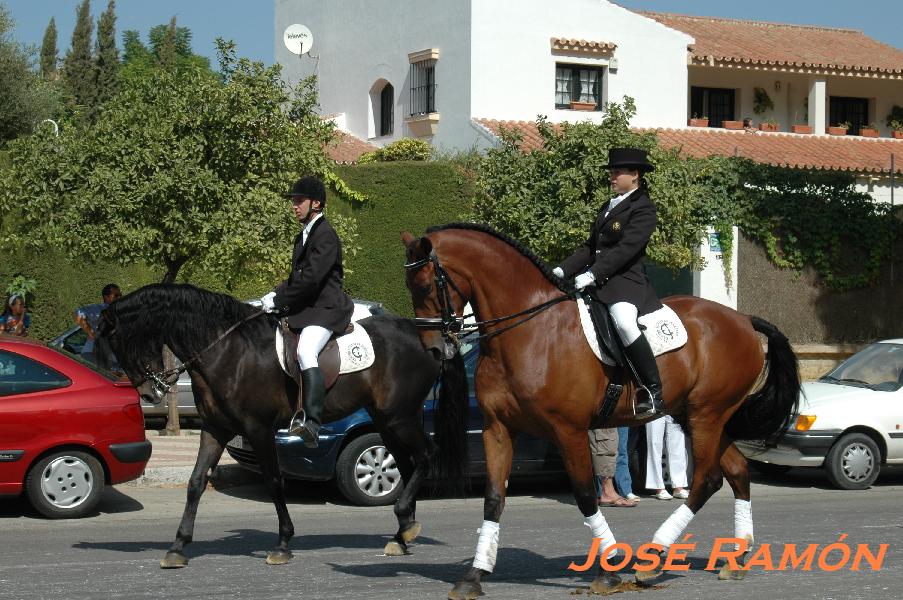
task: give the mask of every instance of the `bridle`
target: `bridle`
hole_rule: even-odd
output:
[[[430,263],[434,265],[434,277],[440,309],[440,317],[414,317],[414,324],[420,329],[438,329],[447,341],[460,348],[460,336],[480,329],[485,326],[498,324],[519,317],[523,318],[505,327],[481,334],[470,339],[474,341],[494,337],[528,321],[552,306],[575,297],[574,291],[564,293],[550,300],[507,316],[465,324],[465,319],[473,317],[473,313],[458,317],[454,309],[449,288],[453,289],[461,299],[466,301],[463,294],[442,266],[434,248],[427,257],[403,264],[406,270],[415,272]]]
[[[201,356],[243,324],[267,313],[263,308],[249,315],[231,326],[209,344],[186,361],[177,367],[160,371],[153,371],[149,364],[144,367],[143,379],[135,386],[137,387],[146,382],[150,382],[155,396],[160,400],[167,394],[178,381],[179,376],[186,371],[199,360]]]

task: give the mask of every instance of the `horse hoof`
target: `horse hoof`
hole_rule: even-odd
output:
[[[601,573],[594,579],[590,585],[590,592],[597,594],[608,594],[616,590],[621,584],[621,577],[614,573],[604,572],[606,573]]]
[[[654,585],[662,576],[662,571],[659,569],[652,569],[654,570],[637,571],[635,577],[638,584],[642,586],[647,587]]]
[[[182,553],[171,551],[169,551],[160,562],[160,567],[164,569],[168,569],[183,568],[187,566],[188,560]]]
[[[416,521],[414,521],[401,532],[401,537],[405,543],[410,543],[421,533],[422,527],[420,523]]]
[[[463,581],[457,583],[448,595],[448,600],[474,600],[483,594],[480,584],[476,582]]]
[[[719,572],[718,577],[719,580],[742,580],[745,578],[747,571],[745,570],[734,570],[729,568],[727,564],[722,566]]]
[[[267,553],[266,563],[269,565],[281,565],[289,563],[293,556],[291,550],[283,550],[274,550]]]
[[[403,556],[408,554],[407,548],[395,540],[390,540],[386,545],[384,549],[384,554],[387,556]]]

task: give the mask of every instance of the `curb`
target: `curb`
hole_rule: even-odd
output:
[[[125,486],[158,487],[187,487],[193,468],[192,466],[175,466],[171,467],[163,467],[147,468],[140,478],[121,484]],[[261,478],[259,474],[234,464],[228,464],[217,467],[208,484],[216,488],[231,487],[242,485],[261,483]]]

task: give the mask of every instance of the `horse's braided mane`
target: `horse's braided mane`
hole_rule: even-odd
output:
[[[565,281],[551,272],[554,268],[519,241],[497,230],[486,224],[478,223],[456,222],[442,225],[431,226],[426,230],[426,234],[454,229],[477,231],[492,236],[509,245],[534,264],[550,283],[562,291],[569,291]]]

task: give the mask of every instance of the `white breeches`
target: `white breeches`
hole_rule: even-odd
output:
[[[299,362],[302,370],[314,367],[318,367],[318,356],[329,340],[332,335],[331,331],[322,327],[314,325],[306,326],[301,332],[298,343],[297,353]]]
[[[609,306],[609,311],[619,336],[622,342],[627,347],[642,335],[637,322],[638,314],[638,309],[633,305],[627,302],[619,302]]]
[[[688,485],[686,472],[687,466],[687,456],[685,442],[685,435],[680,427],[669,414],[645,424],[647,440],[647,466],[645,487],[649,489],[664,489],[662,466],[663,450],[667,444],[668,467],[672,485],[677,488],[684,488]]]

